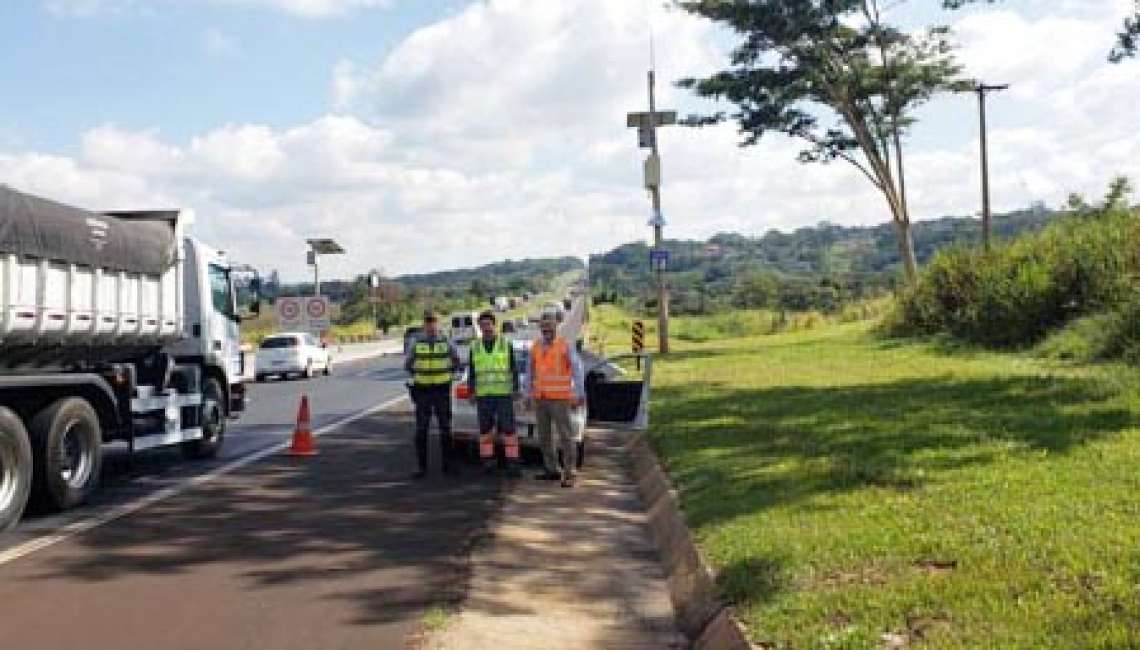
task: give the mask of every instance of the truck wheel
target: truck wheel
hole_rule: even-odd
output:
[[[0,533],[10,528],[20,519],[28,500],[32,483],[32,453],[27,432],[20,418],[7,408],[0,407]]]
[[[34,465],[32,498],[35,502],[53,510],[64,510],[77,506],[88,499],[99,483],[102,455],[100,425],[95,412],[88,402],[75,396],[57,400],[34,416],[30,423],[31,442],[36,461]]]
[[[202,415],[201,419],[203,434],[202,438],[182,443],[181,448],[186,457],[194,459],[207,459],[216,457],[221,447],[224,437],[226,425],[226,415],[224,407],[224,394],[220,383],[215,377],[209,377],[203,381],[202,390]]]

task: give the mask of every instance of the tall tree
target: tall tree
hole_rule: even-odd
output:
[[[744,41],[731,53],[732,68],[703,79],[686,78],[677,83],[703,97],[735,103],[737,112],[688,117],[685,124],[698,126],[736,120],[744,137],[741,146],[755,145],[766,132],[783,133],[808,143],[799,154],[799,161],[827,163],[841,159],[855,166],[882,194],[892,214],[907,283],[915,284],[917,274],[903,164],[903,138],[914,123],[913,111],[939,91],[965,89],[969,84],[960,75],[946,27],[933,27],[915,36],[885,23],[879,0],[676,0],[680,8],[731,27]],[[825,124],[823,114],[835,119]]]

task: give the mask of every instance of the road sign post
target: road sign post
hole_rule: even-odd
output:
[[[632,322],[632,344],[631,348],[633,353],[641,353],[644,349],[644,323],[638,319]],[[641,371],[641,358],[637,356],[636,363],[637,370]]]
[[[652,214],[649,224],[654,230],[654,250],[663,250],[663,227],[665,222],[661,210],[660,187],[661,183],[660,162],[656,132],[657,127],[676,123],[677,113],[671,110],[657,111],[654,90],[655,74],[652,68],[648,73],[649,112],[627,112],[627,127],[638,129],[639,147],[652,149],[645,163],[645,185],[650,193],[652,204]],[[669,349],[668,336],[668,306],[669,298],[664,276],[664,263],[667,258],[667,254],[661,258],[655,268],[657,285],[658,334],[658,353],[667,354]]]

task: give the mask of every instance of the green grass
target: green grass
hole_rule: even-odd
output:
[[[791,333],[675,342],[674,353],[656,363],[650,434],[681,495],[683,508],[725,596],[735,602],[754,640],[780,648],[880,648],[886,635],[923,648],[1140,648],[1140,403],[1137,379],[1121,369],[1068,366],[1047,359],[955,349],[945,345],[881,339],[866,322]],[[603,322],[621,321],[607,312]]]
[[[426,631],[431,632],[436,632],[442,629],[447,624],[451,617],[449,610],[445,607],[440,605],[434,605],[424,614],[423,624]]]

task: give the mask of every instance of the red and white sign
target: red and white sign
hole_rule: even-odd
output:
[[[279,297],[276,302],[279,331],[307,331],[313,333],[321,333],[331,329],[330,304],[328,297],[324,296],[296,297]]]
[[[297,329],[302,325],[303,321],[301,311],[302,307],[300,298],[294,297],[279,297],[276,302],[276,306],[279,323],[279,329],[286,330]]]
[[[313,296],[304,299],[305,307],[305,329],[313,333],[323,332],[331,329],[331,322],[329,316],[329,299],[325,296]]]

